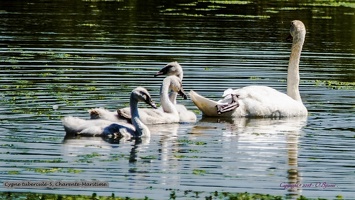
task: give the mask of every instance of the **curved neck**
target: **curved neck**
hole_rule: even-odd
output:
[[[302,100],[299,91],[299,84],[300,80],[299,71],[299,65],[302,48],[304,41],[304,39],[300,38],[294,38],[291,50],[291,53],[289,61],[287,79],[287,95],[297,101],[302,102]]]
[[[142,123],[139,116],[138,107],[138,102],[136,98],[135,98],[132,93],[130,97],[130,101],[131,119],[132,123],[136,130],[135,131],[136,135],[133,136],[135,137],[150,137],[150,133],[148,127]]]
[[[176,76],[179,77],[182,82],[183,78],[183,71],[181,70],[180,74]]]
[[[178,93],[173,91],[169,93],[169,98],[170,102],[174,103],[172,104],[177,104],[176,100],[178,95]]]
[[[173,91],[169,93],[169,97],[170,101],[174,104],[177,104],[177,101],[176,101],[178,94],[178,93]],[[177,77],[180,78],[181,82],[183,79],[183,71],[181,71]]]
[[[160,88],[160,97],[161,105],[163,109],[164,112],[169,113],[177,113],[176,107],[174,105],[169,97],[170,82],[168,79],[164,79],[163,83]],[[174,95],[171,95],[172,97],[175,101],[176,103],[176,95],[173,97]],[[173,93],[177,94],[178,93],[174,92]]]

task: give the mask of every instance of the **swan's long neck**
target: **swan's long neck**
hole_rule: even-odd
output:
[[[164,111],[164,112],[169,113],[177,113],[177,112],[176,108],[171,100],[170,101],[169,94],[170,84],[170,80],[166,79],[164,79],[162,86],[160,88],[160,97],[161,105]],[[175,99],[176,101],[176,97],[175,95]],[[174,93],[176,93],[175,91]]]
[[[177,100],[178,93],[173,91],[169,93],[169,98],[172,103],[176,105],[177,103],[176,98]],[[181,70],[180,74],[176,75],[179,79],[180,77],[181,82],[183,78],[183,73]]]
[[[130,99],[130,106],[131,114],[132,118],[131,119],[132,123],[136,130],[135,129],[136,134],[135,137],[150,137],[150,133],[148,127],[145,125],[143,123],[140,119],[138,109],[138,102],[136,98],[135,98],[133,94],[131,94]]]
[[[179,75],[176,76],[179,77],[182,82],[183,78],[183,71],[181,71]]]
[[[178,93],[173,91],[169,93],[169,99],[173,104],[177,104],[177,101],[176,101]]]
[[[290,56],[288,69],[287,80],[287,95],[297,101],[302,102],[302,101],[299,90],[299,84],[300,80],[299,71],[299,65],[302,48],[304,42],[304,38],[300,37],[302,38],[294,38],[291,50],[291,54]]]

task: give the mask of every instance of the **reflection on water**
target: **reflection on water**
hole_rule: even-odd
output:
[[[36,188],[32,191],[68,194],[90,194],[94,191],[100,194],[135,197],[169,198],[170,189],[182,191],[203,191],[207,193],[217,191],[270,193],[282,195],[333,198],[340,194],[346,199],[353,198],[355,185],[353,178],[354,120],[354,43],[354,4],[328,1],[227,1],[157,1],[53,1],[0,1],[0,111],[0,182],[8,180],[97,180],[109,182],[110,188],[64,188],[56,189]],[[60,122],[61,117],[69,115],[88,118],[87,110],[96,107],[104,107],[111,110],[128,105],[130,91],[140,84],[148,89],[154,98],[158,99],[161,78],[153,78],[154,73],[170,61],[178,61],[184,68],[184,89],[188,91],[192,89],[209,98],[218,99],[226,88],[236,88],[248,85],[267,85],[284,92],[290,45],[283,40],[288,33],[289,22],[294,19],[301,19],[307,27],[306,39],[300,65],[301,79],[301,95],[310,114],[308,119],[241,119],[231,120],[211,118],[203,118],[190,100],[179,101],[188,108],[196,111],[199,121],[194,124],[180,124],[156,126],[149,126],[153,135],[149,140],[117,141],[106,141],[101,138],[65,138],[65,132]],[[301,187],[281,187],[282,183],[296,183],[309,184]],[[324,188],[316,187],[316,183],[324,182],[338,186]],[[13,191],[25,191],[28,189],[16,189]],[[3,186],[0,191],[8,191]]]
[[[81,166],[85,163],[85,168],[91,168],[86,165],[95,166],[100,162],[99,168],[94,169],[96,174],[111,174],[102,176],[100,180],[110,181],[110,187],[118,190],[129,191],[132,185],[136,186],[138,190],[145,187],[162,188],[190,188],[198,191],[202,189],[212,192],[217,186],[228,191],[233,191],[233,188],[240,187],[244,180],[250,181],[250,190],[257,192],[266,186],[265,180],[270,178],[274,180],[274,184],[267,186],[280,191],[280,183],[296,183],[301,181],[298,172],[298,139],[302,134],[301,129],[306,125],[306,118],[298,119],[283,119],[279,120],[265,119],[244,119],[236,120],[232,123],[221,120],[216,123],[210,122],[217,119],[208,119],[204,118],[194,125],[156,125],[150,126],[153,135],[150,141],[139,142],[133,141],[125,141],[119,144],[107,142],[100,138],[85,138],[66,139],[61,149],[65,160],[71,163],[77,163],[71,167]],[[111,180],[111,176],[119,179],[123,176],[129,177],[125,184]],[[288,191],[288,195],[300,195],[300,188],[294,188]],[[185,128],[191,134],[185,135],[177,133]],[[153,193],[156,197],[160,195]]]
[[[264,172],[279,170],[278,164],[288,164],[284,169],[285,179],[278,184],[297,184],[301,182],[298,172],[298,138],[305,134],[300,131],[307,124],[307,117],[299,117],[301,118],[269,119],[262,118],[258,119],[252,119],[242,118],[233,120],[229,119],[203,118],[199,123],[207,123],[216,122],[224,124],[224,128],[223,135],[225,139],[223,143],[225,149],[230,149],[231,153],[237,154],[234,158],[242,167],[244,158],[251,161],[247,161],[248,165],[248,170],[261,171],[266,171]],[[301,188],[297,187],[293,187],[288,190],[290,196],[299,196]],[[205,126],[197,125],[191,130],[195,134],[206,132]],[[252,163],[256,160],[263,164],[261,165],[256,165]],[[235,140],[231,140],[230,137],[235,137]]]

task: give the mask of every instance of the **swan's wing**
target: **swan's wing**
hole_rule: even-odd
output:
[[[176,104],[175,106],[179,114],[180,120],[180,122],[185,123],[187,123],[196,122],[197,118],[195,113],[187,109],[184,105],[180,104]]]
[[[89,109],[88,112],[90,116],[90,119],[100,119],[100,111],[98,110],[107,110],[103,108],[92,108],[94,109]]]
[[[101,119],[110,121],[115,122],[121,123],[125,123],[129,122],[126,118],[122,118],[117,112],[113,112],[103,108],[93,108],[95,109],[91,109],[88,111],[90,116],[90,119]]]
[[[102,120],[98,119],[99,120],[86,120],[76,117],[69,116],[62,119],[62,123],[67,133],[72,133],[76,134],[90,127],[103,127],[108,125],[112,123],[112,122],[106,120]],[[97,134],[96,130],[93,134]]]
[[[84,129],[78,133],[78,135],[95,137],[96,136],[106,137],[113,138],[121,138],[123,137],[128,138],[135,137],[135,131],[134,127],[128,124],[121,124],[109,122],[100,124],[95,124]]]
[[[128,108],[122,108],[117,110],[117,113],[119,117],[127,119],[131,119],[131,113],[130,108],[126,107]],[[144,109],[138,108],[138,111],[140,116],[143,115],[151,115],[152,117],[157,116],[153,110],[155,109],[144,108],[146,109]]]
[[[242,116],[248,116],[252,117],[256,116],[271,117],[285,117],[305,115],[302,113],[306,113],[305,108],[303,104],[294,100],[286,94],[278,91],[270,87],[264,86],[249,86],[236,90],[232,92],[238,96],[238,101],[242,107],[237,111],[240,111]]]
[[[220,115],[218,115],[216,107],[218,105],[224,107],[229,105],[232,101],[232,96],[229,94],[223,99],[217,102],[206,98],[200,95],[193,91],[190,91],[190,96],[195,105],[202,111],[204,115],[208,116],[223,117],[239,116],[240,117],[283,117],[300,116],[307,115],[307,110],[303,104],[293,99],[287,95],[274,89],[270,87],[264,86],[248,86],[233,91],[232,93],[236,99],[234,102],[237,102],[238,108],[230,110],[226,109],[230,112],[223,113]]]
[[[103,133],[105,128],[109,127],[110,125],[115,124],[118,126],[125,127],[125,128],[135,130],[134,126],[132,124],[126,123],[116,123],[111,121],[99,119],[91,120],[86,120],[75,117],[69,116],[62,119],[62,123],[68,135],[69,134],[76,134],[86,136],[102,136]]]
[[[103,131],[105,126],[90,126],[86,128],[77,133],[79,135],[83,136],[98,137],[102,136]]]
[[[66,132],[68,133],[72,133],[76,134],[83,130],[84,129],[88,126],[89,126],[89,122],[88,124],[87,121],[76,117],[68,116],[69,117],[65,117],[62,119],[62,123]]]
[[[165,112],[160,108],[156,109],[144,108],[139,108],[138,110],[140,118],[141,121],[145,124],[157,124],[170,123],[174,123],[179,122],[179,118],[175,116],[171,113],[167,113]],[[121,118],[122,117],[131,119],[131,114],[130,109],[123,108],[118,110],[117,111]]]
[[[94,109],[90,109],[88,110],[90,117],[90,119],[104,119],[108,118],[108,119],[115,116],[116,113],[114,112],[112,112],[104,108],[92,108]]]
[[[171,113],[167,113],[162,110],[164,109],[143,109],[139,111],[140,118],[143,123],[146,124],[158,124],[171,123],[175,123],[179,122],[179,116],[175,114]]]
[[[118,116],[126,119],[131,119],[131,115],[130,108],[128,107],[124,108],[122,108],[117,110],[117,112]]]
[[[229,88],[229,89],[225,90],[223,96],[223,97],[225,97],[217,102],[221,105],[225,105],[229,104],[234,101],[233,100],[232,95],[239,101],[252,99],[253,101],[260,102],[264,102],[272,100],[272,101],[275,100],[276,96],[279,96],[278,91],[272,88],[265,86],[247,86],[245,87],[233,90]],[[284,95],[283,93],[280,94]]]

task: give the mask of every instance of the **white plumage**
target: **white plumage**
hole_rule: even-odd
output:
[[[179,93],[186,99],[186,95],[183,91],[181,81],[178,77],[174,76],[169,76],[164,79],[160,89],[160,93],[161,107],[157,109],[142,108],[138,109],[141,121],[145,124],[157,124],[172,123],[176,123],[180,121],[179,114],[174,104],[170,101],[169,96],[169,90],[173,90],[174,92]],[[102,119],[114,122],[125,122],[131,119],[131,113],[129,107],[125,107],[117,110],[117,112],[112,112],[108,110],[101,108],[96,108],[89,111],[92,119]]]
[[[150,132],[148,128],[140,119],[138,108],[138,102],[140,101],[146,103],[154,108],[157,108],[153,102],[149,93],[144,87],[138,87],[132,91],[130,98],[130,113],[132,113],[132,124],[124,123],[113,122],[108,120],[100,119],[94,119],[86,120],[75,117],[69,116],[62,119],[62,123],[67,133],[67,134],[71,134],[87,136],[119,137],[131,138],[132,137],[136,138],[139,137],[150,137]]]
[[[307,116],[307,108],[303,105],[299,91],[299,62],[303,44],[305,39],[306,30],[304,24],[298,20],[291,21],[290,33],[293,39],[288,69],[287,84],[287,95],[270,87],[264,86],[249,86],[234,90],[228,89],[223,94],[225,98],[217,102],[206,98],[193,91],[190,91],[190,96],[195,105],[207,116],[232,117],[284,117]],[[217,110],[218,107],[221,110]]]

